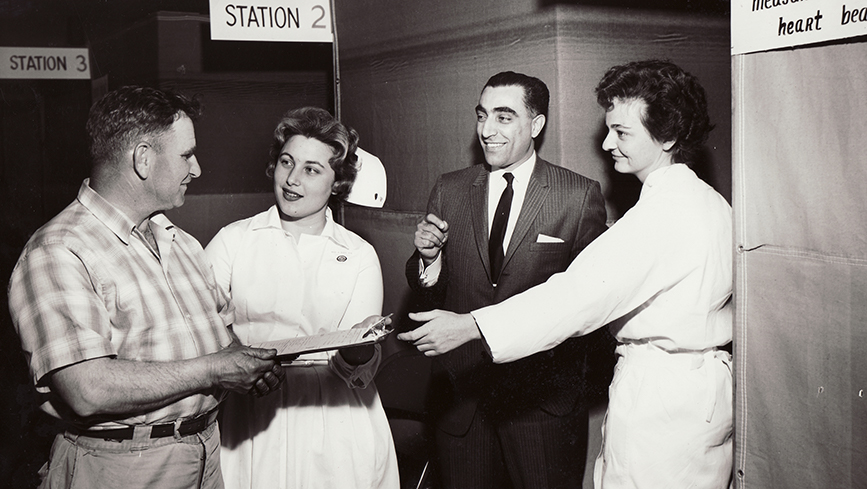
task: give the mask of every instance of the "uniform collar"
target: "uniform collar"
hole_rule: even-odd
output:
[[[655,170],[647,176],[641,190],[641,195],[652,191],[656,188],[665,186],[672,182],[684,179],[687,176],[694,173],[686,164],[680,163],[675,163]]]
[[[266,229],[276,229],[282,232],[285,232],[282,227],[279,213],[275,204],[265,212],[259,214],[253,217],[253,221],[250,228],[255,231]],[[326,221],[323,230],[319,236],[328,239],[338,245],[345,248],[349,248],[349,242],[344,234],[338,228],[333,219],[333,215],[330,207],[326,207]]]

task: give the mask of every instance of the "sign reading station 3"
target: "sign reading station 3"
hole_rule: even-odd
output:
[[[53,48],[31,47],[0,47],[0,79],[90,79],[91,75],[89,59],[89,50],[85,48]]]

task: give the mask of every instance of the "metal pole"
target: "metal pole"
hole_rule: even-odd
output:
[[[330,0],[331,10],[333,42],[332,41],[333,51],[333,61],[334,83],[334,102],[335,118],[341,121],[341,107],[340,84],[339,54],[338,43],[338,37],[336,23],[335,0]]]
[[[336,23],[335,0],[329,0],[331,9],[332,36],[333,36],[332,44],[333,50],[333,79],[334,101],[334,115],[337,120],[341,120],[342,115],[341,110],[340,81],[339,59],[338,38]],[[335,220],[337,223],[343,225],[345,221],[345,203],[341,200],[337,205]]]

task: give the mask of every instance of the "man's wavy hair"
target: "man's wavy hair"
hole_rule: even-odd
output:
[[[269,178],[273,179],[277,161],[284,145],[294,136],[298,135],[317,140],[330,147],[333,151],[333,155],[328,162],[335,173],[335,180],[332,190],[332,199],[338,201],[343,200],[349,195],[357,174],[357,152],[359,136],[355,130],[346,126],[337,120],[326,110],[314,107],[304,107],[287,112],[277,126],[274,132],[274,138],[270,154],[271,158],[266,170],[266,174]]]
[[[598,104],[608,111],[612,109],[615,100],[625,101],[638,100],[645,102],[646,107],[642,115],[642,123],[654,140],[658,142],[676,141],[670,152],[675,162],[694,163],[712,128],[707,111],[706,93],[696,78],[676,65],[666,60],[645,60],[614,66],[608,70],[595,89]]]
[[[199,101],[173,92],[138,86],[126,86],[108,93],[92,106],[86,125],[90,154],[94,165],[104,165],[113,161],[145,136],[152,136],[154,146],[159,147],[159,138],[184,114],[194,121],[201,115],[201,106]]]
[[[536,77],[532,77],[524,74],[510,71],[496,73],[488,80],[483,89],[489,87],[519,86],[523,88],[525,105],[532,117],[542,114],[547,117],[549,108],[550,95],[546,84]]]

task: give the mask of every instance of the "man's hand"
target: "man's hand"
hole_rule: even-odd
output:
[[[276,350],[253,348],[234,343],[228,347],[216,353],[209,355],[216,382],[220,388],[241,393],[251,393],[259,396],[263,396],[278,389],[284,376],[281,366],[276,361]]]
[[[418,223],[414,238],[414,244],[418,251],[426,267],[430,265],[437,257],[448,238],[448,223],[433,214],[428,214]]]
[[[450,351],[474,339],[481,339],[481,334],[472,315],[468,314],[456,314],[448,311],[435,310],[431,311],[409,314],[410,319],[426,323],[414,330],[399,334],[397,339],[410,342],[427,356],[436,356]]]

